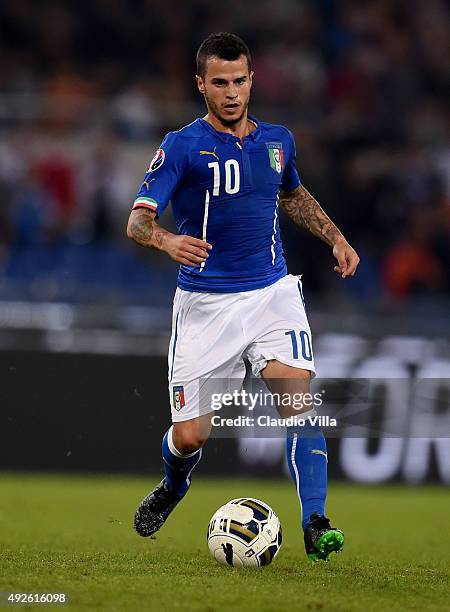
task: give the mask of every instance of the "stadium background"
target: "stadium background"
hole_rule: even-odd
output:
[[[200,41],[212,31],[228,30],[241,34],[253,51],[255,78],[251,111],[257,118],[286,124],[295,132],[301,178],[358,250],[362,260],[356,277],[343,283],[333,272],[332,256],[326,246],[282,219],[285,246],[290,272],[302,273],[319,372],[326,378],[339,378],[359,373],[363,377],[439,378],[440,405],[448,406],[450,273],[450,220],[449,129],[446,109],[449,25],[447,5],[439,0],[352,2],[280,0],[276,2],[130,1],[75,3],[64,1],[3,0],[0,9],[0,267],[1,469],[159,473],[159,440],[169,421],[164,368],[177,266],[161,254],[134,246],[124,236],[130,205],[150,159],[164,134],[204,114],[203,102],[194,88],[194,56]],[[450,428],[434,443],[420,438],[416,436],[370,446],[331,440],[330,476],[361,482],[450,482]],[[283,454],[278,440],[211,441],[199,474],[283,475]],[[170,213],[162,221],[173,229]]]
[[[443,0],[107,0],[2,0],[0,7],[0,606],[10,592],[67,593],[71,610],[176,610],[191,612],[219,610],[359,612],[448,610],[449,548],[446,544],[450,474],[449,382],[450,378],[449,126],[445,108],[450,64],[448,4]],[[204,105],[194,88],[194,53],[209,32],[226,30],[242,35],[253,52],[255,72],[252,111],[257,118],[287,124],[295,133],[301,177],[360,252],[361,262],[356,278],[343,282],[333,271],[333,259],[327,246],[281,219],[290,272],[302,275],[320,382],[355,408],[346,377],[379,379],[370,412],[386,424],[401,417],[405,436],[329,438],[330,491],[326,512],[346,534],[346,552],[329,563],[309,567],[304,556],[295,490],[285,472],[283,438],[211,439],[194,478],[193,489],[154,540],[138,538],[132,528],[133,513],[142,496],[160,479],[160,440],[170,421],[166,388],[166,357],[176,266],[164,255],[135,246],[124,236],[130,206],[147,165],[164,134],[204,114]],[[206,525],[217,507],[231,498],[248,496],[263,499],[275,509],[283,526],[283,548],[271,567],[237,573],[212,561],[205,544]],[[424,435],[431,423],[440,438]],[[162,223],[173,228],[170,212]]]

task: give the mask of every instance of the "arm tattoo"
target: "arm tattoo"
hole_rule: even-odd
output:
[[[153,217],[143,209],[137,209],[138,213],[134,215],[130,221],[130,233],[135,241],[144,246],[150,246],[154,228],[153,225]]]
[[[141,245],[147,247],[153,247],[162,250],[165,237],[170,233],[166,230],[160,227],[156,222],[154,217],[154,213],[144,208],[139,208],[132,211],[128,225],[127,231],[127,235]]]
[[[343,237],[341,232],[326,214],[314,197],[310,194],[306,188],[301,185],[291,192],[281,191],[280,196],[280,206],[291,219],[297,224],[304,227],[332,247],[339,238]]]
[[[167,231],[164,230],[158,227],[158,230],[155,232],[154,237],[156,244],[159,249],[162,249],[163,241],[166,234],[167,236]]]

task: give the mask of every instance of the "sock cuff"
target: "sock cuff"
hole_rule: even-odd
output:
[[[178,451],[174,444],[173,439],[173,424],[169,429],[167,433],[167,442],[169,450],[173,455],[179,458],[185,459],[190,458],[198,454],[201,449],[196,450],[192,453],[184,454]]]
[[[297,418],[303,420],[305,424],[300,426],[299,424],[287,427],[286,430],[288,437],[291,437],[295,434],[303,436],[309,432],[315,432],[319,429],[321,431],[318,425],[313,426],[308,419],[318,416],[315,408],[302,413],[299,413]]]
[[[298,417],[302,419],[306,419],[310,417],[312,418],[316,416],[317,416],[317,412],[315,408],[312,408],[312,409],[305,412],[301,413],[298,414]]]

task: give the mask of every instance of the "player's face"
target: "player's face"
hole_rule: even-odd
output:
[[[231,126],[237,124],[246,113],[249,102],[253,73],[249,73],[247,58],[243,55],[233,61],[224,60],[215,56],[208,57],[204,79],[197,75],[197,84],[200,92],[204,94],[208,109],[223,125]]]

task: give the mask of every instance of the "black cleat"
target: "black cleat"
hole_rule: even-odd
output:
[[[160,529],[181,498],[167,488],[164,478],[142,501],[136,511],[134,519],[134,527],[137,533],[143,537],[149,537]]]
[[[306,553],[310,561],[314,563],[320,560],[327,561],[329,556],[332,552],[341,552],[344,544],[344,535],[342,531],[336,528],[330,526],[329,519],[314,512],[310,517],[310,522],[307,526],[304,532],[304,540]]]

